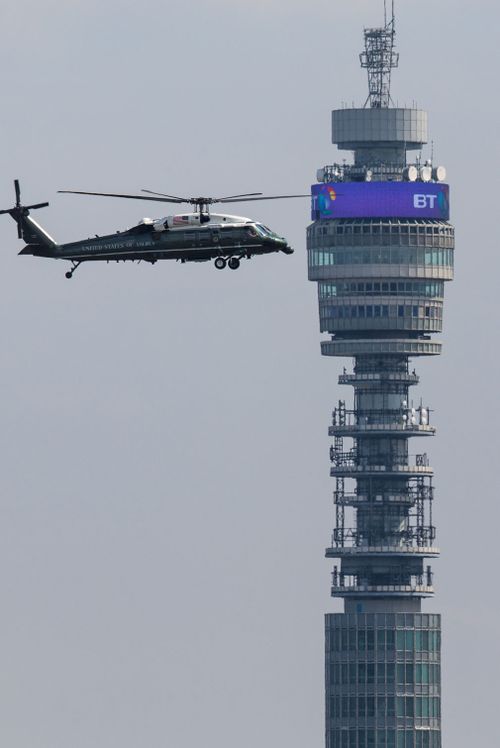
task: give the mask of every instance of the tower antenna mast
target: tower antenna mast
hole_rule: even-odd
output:
[[[380,28],[365,28],[364,34],[365,42],[365,50],[360,55],[361,67],[367,69],[368,73],[369,94],[365,103],[365,107],[369,104],[371,108],[388,108],[392,101],[390,93],[392,69],[397,67],[399,62],[399,54],[394,51],[395,45],[395,13],[394,0],[392,0],[392,12],[391,21],[387,20],[387,0],[384,0],[384,26]]]

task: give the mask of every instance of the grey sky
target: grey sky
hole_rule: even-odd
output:
[[[194,748],[323,746],[323,613],[337,609],[329,597],[330,563],[322,558],[333,524],[327,436],[330,409],[344,393],[335,380],[345,362],[320,358],[315,287],[306,280],[305,229],[309,219],[307,200],[241,207],[288,237],[297,254],[253,259],[235,273],[217,273],[210,264],[83,266],[70,284],[63,263],[17,257],[16,228],[8,216],[0,222],[1,256],[0,290],[2,371],[0,546],[1,634],[0,743],[11,748]],[[51,200],[36,218],[61,242],[126,227],[143,217],[144,204],[56,195],[57,188],[134,191],[143,187],[175,194],[304,191],[314,180],[316,169],[337,158],[330,141],[330,110],[345,101],[365,102],[366,80],[358,65],[363,26],[379,23],[383,0],[308,3],[288,0],[166,2],[20,1],[1,10],[0,207],[13,204],[12,178],[19,176],[26,200]],[[499,510],[497,505],[498,343],[498,49],[499,5],[494,1],[409,0],[398,3],[399,70],[394,75],[393,96],[402,103],[415,101],[428,110],[436,160],[448,166],[457,234],[457,279],[447,290],[444,356],[415,364],[423,379],[418,392],[434,407],[439,433],[428,449],[436,472],[436,515],[443,558],[435,567],[439,595],[427,608],[444,614],[444,744],[458,748],[495,743],[500,657],[497,587]]]

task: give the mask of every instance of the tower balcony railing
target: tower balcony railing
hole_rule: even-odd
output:
[[[366,456],[359,453],[358,449],[354,448],[346,452],[340,451],[332,447],[330,454],[331,461],[336,465],[351,465],[372,467],[379,464],[387,465],[388,468],[396,466],[409,467],[410,461],[414,460],[416,466],[428,467],[429,463],[428,455],[425,453],[421,453],[413,455],[399,454],[395,454],[391,452],[387,454]]]
[[[329,436],[367,435],[381,433],[385,434],[396,433],[403,433],[409,436],[421,436],[434,435],[436,431],[435,427],[429,425],[413,424],[406,421],[396,421],[380,416],[380,419],[371,421],[360,418],[355,422],[330,426],[328,430]]]
[[[440,556],[440,549],[435,546],[425,546],[403,545],[396,544],[391,545],[357,546],[336,546],[332,540],[332,546],[326,549],[325,554],[326,558],[336,558],[374,556],[380,557],[381,556],[394,557],[398,556],[428,558]]]
[[[330,477],[343,477],[348,478],[390,476],[396,476],[400,477],[409,476],[433,476],[433,470],[430,466],[408,465],[360,465],[352,464],[350,465],[341,465],[330,468]]]
[[[369,506],[380,507],[385,505],[396,506],[413,506],[419,500],[432,500],[433,496],[433,490],[431,485],[425,485],[421,486],[409,486],[405,493],[383,493],[371,495],[360,493],[352,493],[334,492],[335,504],[356,508]]]
[[[344,493],[339,495],[335,495],[335,504],[357,508],[373,504],[380,506],[390,505],[397,506],[413,506],[416,500],[414,496],[409,493],[401,494],[384,494],[378,495],[373,499],[369,496],[364,494],[348,493]]]
[[[363,530],[358,527],[345,527],[343,523],[334,529],[332,536],[332,545],[355,553],[365,552],[371,548],[394,548],[403,553],[419,553],[423,547],[431,548],[436,536],[436,527],[430,523],[425,522],[424,518],[407,517],[401,529],[388,530],[384,533]]]
[[[433,476],[433,471],[428,462],[427,454],[419,454],[409,457],[396,455],[388,457],[380,458],[381,462],[375,462],[376,457],[369,457],[359,456],[355,448],[349,452],[339,452],[333,449],[330,454],[333,465],[329,473],[333,477],[348,477],[396,474],[400,476]]]
[[[391,595],[425,596],[434,594],[433,581],[433,573],[429,565],[424,574],[409,574],[402,572],[393,574],[386,580],[373,578],[368,569],[359,572],[355,575],[343,573],[335,566],[332,575],[332,595],[339,596],[346,596],[350,594],[360,595],[364,594],[380,596]]]
[[[332,424],[335,429],[339,428],[348,427],[367,428],[371,426],[379,427],[380,425],[396,427],[402,427],[408,429],[418,429],[419,427],[430,428],[429,423],[429,417],[430,411],[429,407],[409,408],[405,406],[395,409],[374,409],[366,410],[358,409],[346,410],[342,400],[340,406],[332,411]]]
[[[339,376],[338,382],[342,385],[354,385],[358,383],[362,383],[386,381],[402,383],[410,386],[419,384],[419,377],[416,373],[398,372],[389,371],[387,372],[363,372],[350,374],[344,373]]]
[[[331,590],[331,595],[335,597],[415,597],[429,597],[434,595],[434,587],[423,584],[397,585],[370,585],[353,583],[342,585],[332,585]]]
[[[396,164],[374,164],[369,167],[365,166],[359,166],[355,164],[333,163],[335,164],[327,165],[317,171],[317,178],[319,182],[360,181],[366,181],[367,173],[373,181],[404,181],[408,166]],[[418,168],[417,162],[414,168]]]

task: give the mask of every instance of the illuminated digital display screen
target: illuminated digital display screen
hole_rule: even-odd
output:
[[[423,218],[449,220],[450,215],[449,198],[449,185],[441,183],[407,182],[339,182],[312,185],[312,220],[344,218]]]

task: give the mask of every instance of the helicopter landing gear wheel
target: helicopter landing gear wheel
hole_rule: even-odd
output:
[[[221,270],[225,268],[226,266],[226,262],[225,258],[221,257],[217,257],[214,262],[216,269]]]
[[[228,264],[229,268],[233,270],[234,270],[238,269],[240,265],[240,261],[239,258],[233,257],[229,259]]]
[[[67,271],[65,274],[66,279],[70,279],[72,278],[74,273],[80,265],[82,261],[73,261],[71,270]]]

